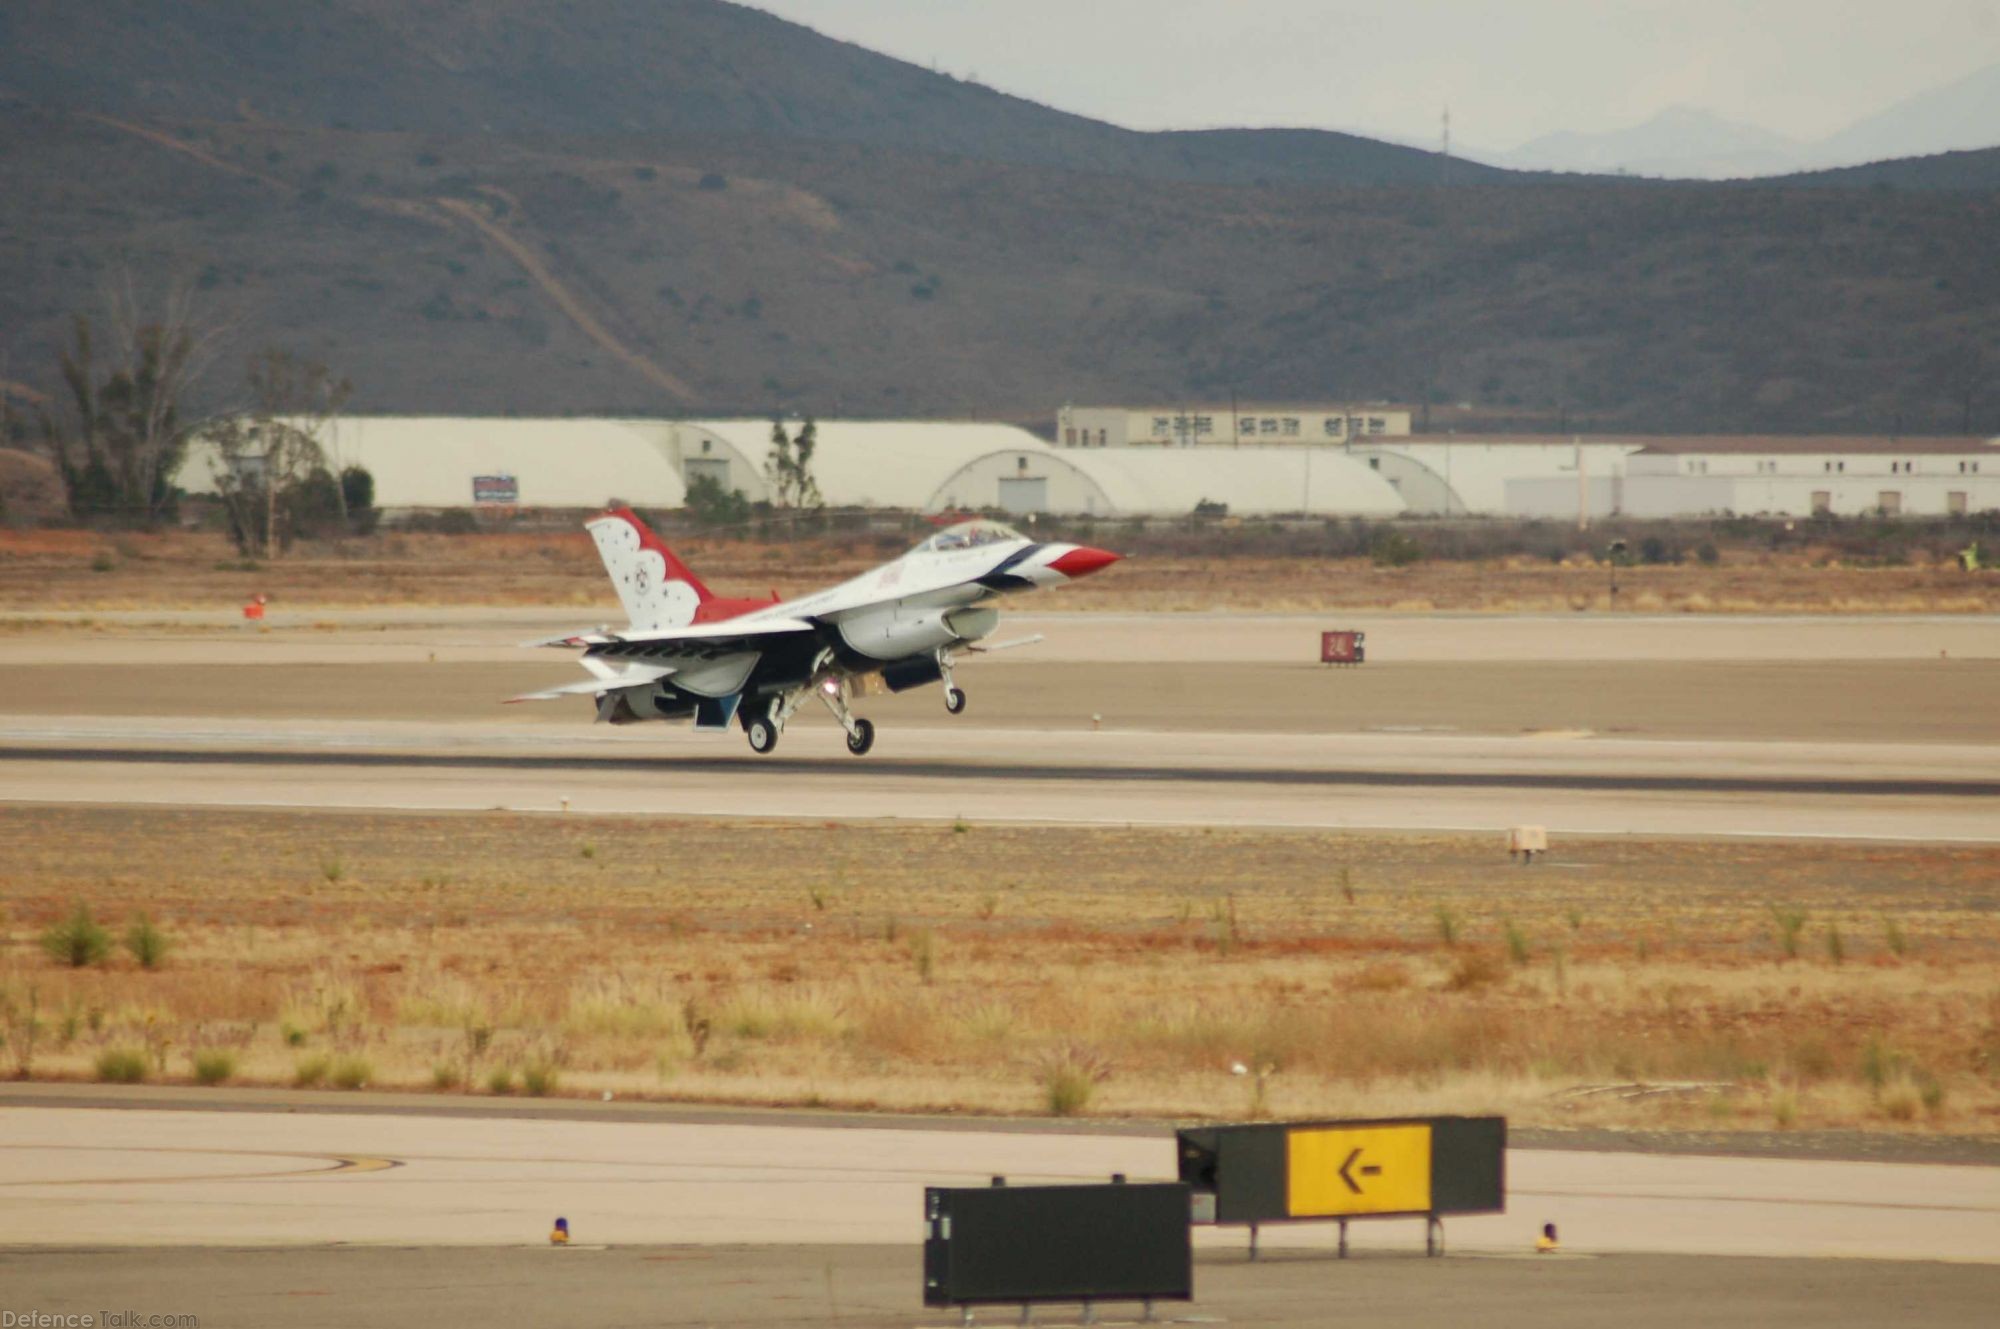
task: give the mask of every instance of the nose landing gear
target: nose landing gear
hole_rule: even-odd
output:
[[[952,685],[947,685],[944,695],[945,706],[949,714],[961,714],[965,710],[967,703],[967,697],[964,691]]]

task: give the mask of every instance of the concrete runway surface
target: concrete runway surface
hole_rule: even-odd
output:
[[[921,1307],[921,1264],[914,1246],[792,1247],[434,1248],[200,1249],[161,1248],[115,1251],[0,1252],[0,1282],[7,1307],[49,1313],[94,1313],[107,1306],[143,1315],[196,1315],[201,1329],[353,1329],[421,1329],[468,1324],[554,1326],[880,1326],[957,1329],[957,1313]],[[1529,1329],[1767,1329],[1775,1325],[1809,1325],[1817,1329],[1875,1329],[1889,1325],[1985,1329],[2000,1298],[2000,1270],[1985,1266],[1656,1256],[1445,1258],[1280,1256],[1249,1264],[1236,1253],[1202,1252],[1195,1257],[1195,1300],[1155,1308],[1164,1323],[1294,1327],[1346,1324],[1456,1329],[1471,1325]],[[1112,1302],[1097,1308],[1101,1326],[1135,1323],[1138,1306]],[[1078,1325],[1079,1306],[1040,1307],[1035,1324]],[[1018,1324],[1016,1308],[996,1305],[976,1313],[981,1327]]]
[[[875,753],[853,760],[818,707],[803,710],[773,758],[753,759],[737,735],[694,735],[681,726],[591,726],[587,704],[500,706],[497,699],[577,672],[563,653],[521,651],[518,642],[590,619],[571,610],[417,609],[332,612],[245,634],[218,614],[116,614],[0,636],[0,799],[302,807],[560,810],[580,813],[774,816],[1485,830],[1532,822],[1563,832],[1977,840],[2000,838],[1999,622],[1984,618],[1857,619],[1364,616],[1372,663],[1344,672],[1311,666],[1319,620],[1277,615],[1015,615],[999,635],[1044,632],[1042,645],[967,663],[973,710],[957,722],[940,714],[934,689],[861,703],[880,723]]]
[[[0,1286],[11,1311],[197,1316],[200,1325],[663,1324],[953,1324],[958,1316],[920,1308],[921,1193],[926,1184],[982,1185],[995,1172],[1023,1182],[1171,1175],[1172,1139],[1125,1133],[610,1121],[32,1106],[0,1107]],[[1354,1259],[1335,1261],[1329,1224],[1265,1229],[1265,1259],[1247,1263],[1242,1230],[1197,1230],[1196,1301],[1159,1308],[1168,1319],[1302,1326],[1362,1316],[1422,1326],[1473,1323],[1554,1325],[1987,1324],[2000,1286],[2000,1171],[1985,1167],[1516,1150],[1509,1151],[1509,1213],[1447,1223],[1448,1258],[1421,1259],[1421,1225],[1400,1220],[1353,1225]],[[1559,1223],[1566,1251],[1550,1259],[1525,1253],[1541,1222]],[[569,1218],[577,1247],[552,1251],[544,1237],[555,1215]],[[1044,1309],[1042,1323],[1075,1323],[1076,1307]],[[1107,1323],[1129,1322],[1135,1307],[1105,1306]],[[986,1309],[982,1323],[1013,1322],[1013,1310]]]
[[[618,1245],[895,1244],[919,1242],[924,1185],[984,1185],[992,1174],[1027,1181],[1172,1178],[1175,1164],[1171,1134],[901,1128],[894,1124],[789,1125],[318,1113],[115,1110],[13,1104],[2,1107],[0,1246],[357,1244],[503,1245],[540,1243],[556,1215],[569,1217],[577,1241]],[[1575,1252],[2000,1262],[2000,1169],[1972,1166],[1511,1149],[1508,1160],[1509,1214],[1448,1221],[1451,1250],[1500,1254],[1527,1250],[1541,1222],[1557,1222]],[[1353,1227],[1357,1250],[1422,1250],[1421,1224],[1389,1221]],[[1265,1230],[1266,1247],[1328,1250],[1332,1229],[1312,1223]],[[1202,1246],[1241,1250],[1241,1230],[1202,1230]]]
[[[2000,839],[2000,745],[1751,743],[1429,735],[1290,735],[1002,730],[963,725],[885,730],[869,758],[848,757],[829,723],[796,725],[777,755],[757,759],[733,736],[585,726],[569,732],[414,722],[175,720],[0,716],[0,798],[7,801],[450,810],[508,809],[582,814],[950,819],[1066,823],[1491,830],[1528,822],[1563,832],[1905,839],[1966,842]]]

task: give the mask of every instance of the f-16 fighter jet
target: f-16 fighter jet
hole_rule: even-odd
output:
[[[600,723],[692,719],[698,731],[742,727],[754,752],[773,752],[789,720],[808,699],[817,697],[842,725],[850,753],[868,753],[875,738],[872,722],[853,713],[849,703],[872,674],[894,693],[941,682],[947,712],[963,713],[968,699],[953,677],[954,658],[994,632],[1000,616],[993,603],[1002,595],[1058,585],[1097,572],[1121,557],[1086,545],[1035,542],[1000,522],[972,519],[941,530],[903,556],[847,582],[790,601],[717,598],[628,508],[616,508],[586,523],[631,623],[620,632],[598,629],[531,644],[578,648],[589,679],[512,699],[516,701],[592,696]]]

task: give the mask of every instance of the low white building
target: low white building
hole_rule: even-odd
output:
[[[1109,406],[1062,405],[1057,414],[1057,444],[1064,448],[1306,446],[1323,446],[1367,438],[1407,436],[1411,431],[1412,413],[1410,408],[1382,403],[1337,403],[1270,405],[1250,404]]]
[[[597,508],[614,498],[642,506],[672,508],[685,503],[685,488],[679,468],[669,462],[672,422],[610,419],[348,416],[336,420],[321,440],[330,470],[358,464],[373,476],[377,506],[384,508],[454,508],[490,504],[527,507]],[[189,449],[175,482],[190,493],[213,493],[220,459],[214,447],[197,438]]]
[[[1754,515],[1805,517],[1819,514],[1945,516],[2000,509],[2000,449],[1993,440],[1782,437],[1652,438],[1626,456],[1617,472],[1589,479],[1581,491],[1576,478],[1514,477],[1506,482],[1506,511],[1514,516],[1575,517],[1581,503],[1593,517],[1617,514],[1643,518]]]

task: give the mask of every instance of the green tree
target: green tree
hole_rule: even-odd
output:
[[[788,437],[782,419],[774,419],[772,424],[771,447],[765,466],[765,475],[772,485],[774,506],[813,510],[823,505],[823,500],[811,469],[816,443],[816,423],[807,417],[795,438]]]
[[[336,479],[329,465],[329,447],[340,412],[352,392],[351,384],[322,365],[273,347],[251,357],[246,374],[250,409],[215,421],[205,433],[213,448],[214,482],[228,513],[233,538],[245,556],[269,556],[288,548],[297,534],[314,529],[324,518],[349,523],[348,484]],[[372,477],[366,486],[372,499]]]
[[[700,474],[690,479],[686,487],[685,508],[698,523],[708,526],[737,526],[749,521],[751,502],[741,491],[727,488],[714,475]]]

